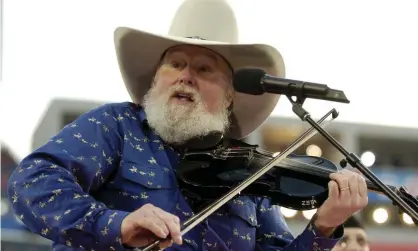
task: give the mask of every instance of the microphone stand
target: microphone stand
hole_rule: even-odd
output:
[[[362,163],[358,156],[353,153],[349,153],[344,147],[317,123],[312,119],[310,113],[302,107],[304,102],[306,98],[302,96],[297,96],[296,101],[292,100],[291,96],[286,96],[292,104],[292,110],[302,121],[306,121],[343,155],[344,155],[345,159],[343,162],[347,162],[353,167],[357,168],[360,172],[379,188],[390,199],[391,199],[394,205],[399,207],[402,211],[408,214],[413,220],[418,225],[418,211],[416,211],[407,203],[394,191],[388,187],[380,180],[373,174],[373,172]],[[412,196],[408,199],[415,200],[410,203],[415,204],[414,207],[418,208],[418,200]],[[402,190],[399,192],[403,192]]]

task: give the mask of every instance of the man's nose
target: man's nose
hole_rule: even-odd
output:
[[[181,83],[191,86],[194,86],[196,84],[196,80],[194,76],[193,75],[192,71],[189,67],[185,67],[181,73],[180,82]]]

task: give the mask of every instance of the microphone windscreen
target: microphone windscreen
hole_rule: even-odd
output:
[[[234,77],[233,84],[235,91],[242,93],[244,93],[254,95],[261,95],[265,92],[262,86],[262,79],[265,77],[266,73],[265,71],[261,69],[249,68],[243,68],[245,69],[240,69],[235,72]]]

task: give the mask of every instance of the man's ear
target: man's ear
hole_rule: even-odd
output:
[[[227,110],[231,112],[233,108],[233,103],[235,94],[235,90],[234,92],[233,88],[229,88],[227,91],[226,96],[226,101],[228,105],[228,106]]]
[[[226,98],[227,96],[227,101],[231,107],[233,102],[233,101],[236,94],[236,93],[233,87],[231,86],[232,87],[228,88]]]
[[[233,102],[231,102],[227,109],[229,112],[232,112],[233,108],[233,104],[234,106]]]

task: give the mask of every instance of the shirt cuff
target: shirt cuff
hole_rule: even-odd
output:
[[[96,231],[98,239],[98,245],[101,250],[116,250],[114,251],[123,250],[128,250],[123,245],[121,239],[121,226],[123,219],[130,213],[122,211],[114,210],[109,210],[104,211],[97,219],[96,224]]]
[[[299,237],[302,243],[307,243],[308,247],[307,251],[308,250],[327,250],[327,249],[331,250],[340,240],[343,237],[344,233],[344,229],[342,225],[338,226],[331,237],[327,237],[323,236],[313,223],[313,220],[311,220],[307,227],[304,231]]]

